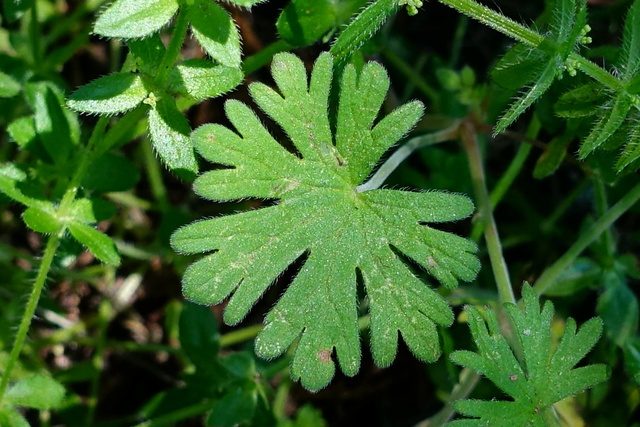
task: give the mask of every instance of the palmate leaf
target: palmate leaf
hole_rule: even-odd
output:
[[[551,406],[565,398],[581,392],[607,379],[609,369],[603,365],[590,365],[572,369],[593,347],[602,333],[602,321],[597,318],[590,319],[577,331],[575,322],[571,317],[567,320],[563,336],[554,351],[551,334],[551,324],[554,310],[551,302],[546,302],[541,311],[536,292],[526,283],[523,289],[523,309],[509,303],[505,308],[515,330],[514,334],[522,351],[522,361],[518,360],[500,330],[496,313],[487,309],[484,319],[479,310],[472,307],[466,308],[469,318],[469,327],[478,349],[477,353],[469,351],[456,351],[451,356],[452,360],[485,376],[504,392],[512,397],[513,401],[498,401],[462,400],[453,404],[458,413],[477,419],[457,420],[447,425],[452,426],[472,426],[483,425],[500,427],[523,426],[546,426],[545,413]]]
[[[371,345],[376,364],[386,366],[395,358],[399,330],[410,349],[422,360],[433,361],[440,355],[436,324],[450,326],[454,316],[443,298],[411,273],[398,254],[414,260],[447,287],[456,287],[458,280],[473,280],[479,268],[475,245],[466,239],[428,227],[423,224],[456,220],[469,216],[474,206],[465,196],[440,192],[414,192],[383,189],[359,192],[355,189],[369,175],[383,153],[407,133],[422,115],[423,107],[418,101],[404,105],[373,125],[388,89],[389,80],[380,64],[367,63],[359,76],[351,65],[346,68],[342,77],[335,143],[329,122],[328,105],[333,63],[330,53],[319,56],[309,82],[303,62],[291,54],[278,54],[273,60],[272,73],[281,94],[260,83],[251,84],[250,92],[257,105],[283,128],[302,157],[288,152],[272,137],[247,105],[232,100],[225,103],[226,114],[238,133],[220,125],[210,124],[198,128],[192,135],[197,151],[209,161],[231,167],[205,173],[195,181],[195,192],[208,199],[222,201],[252,197],[280,200],[275,206],[196,222],[178,230],[172,237],[173,248],[182,253],[211,253],[189,267],[182,280],[186,297],[202,304],[217,304],[233,293],[224,315],[226,323],[237,324],[283,270],[302,257],[303,265],[289,288],[267,316],[264,329],[256,339],[256,352],[264,358],[278,357],[299,337],[292,365],[292,376],[313,391],[328,384],[334,373],[333,351],[346,375],[353,375],[359,370],[360,354],[356,293],[359,275],[368,295],[371,318]]]

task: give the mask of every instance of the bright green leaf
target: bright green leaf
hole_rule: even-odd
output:
[[[59,230],[61,225],[60,220],[56,217],[54,212],[44,210],[36,208],[30,207],[23,213],[22,218],[28,227],[37,232],[42,233],[53,233]]]
[[[101,14],[96,22],[94,29],[94,33],[107,37],[120,38],[125,39],[145,37],[157,31],[169,22],[178,9],[179,5],[178,0],[116,0]]]
[[[0,71],[0,98],[9,98],[14,96],[20,93],[21,87],[20,83],[10,76]]]
[[[124,112],[133,109],[147,97],[148,92],[144,85],[140,76],[132,73],[114,73],[109,75],[102,77],[78,89],[69,97],[68,104],[74,110],[86,113],[109,114]]]
[[[184,92],[189,95],[198,100],[215,97],[223,94],[231,90],[240,84],[244,77],[243,71],[239,68],[215,64],[209,61],[200,59],[191,59],[178,64],[172,71],[169,77],[170,90],[178,92]]]
[[[68,225],[68,229],[73,237],[88,248],[90,252],[94,254],[99,260],[107,264],[117,266],[120,262],[120,256],[119,256],[113,240],[105,234],[88,225],[77,222],[70,222]]]
[[[524,308],[511,304],[506,305],[507,314],[515,330],[514,334],[522,353],[522,361],[517,360],[514,352],[501,332],[496,311],[486,309],[484,318],[479,310],[470,306],[465,309],[469,318],[469,327],[479,352],[455,351],[451,356],[452,361],[484,375],[502,391],[511,397],[512,401],[499,401],[462,400],[454,403],[454,407],[460,414],[479,419],[455,421],[447,425],[456,426],[484,425],[500,427],[523,426],[546,426],[543,413],[550,410],[551,406],[567,397],[577,394],[607,379],[609,370],[603,365],[589,365],[573,369],[576,364],[588,353],[598,340],[602,332],[602,321],[597,318],[586,321],[578,331],[574,319],[567,320],[562,338],[555,349],[552,341],[551,326],[554,310],[551,302],[546,302],[541,311],[536,292],[526,283],[522,290]]]
[[[163,97],[156,101],[149,113],[149,129],[151,140],[156,151],[168,168],[186,180],[191,181],[197,172],[198,167],[192,143],[189,137],[191,130],[188,121],[177,108],[173,98]]]
[[[227,12],[219,5],[209,0],[196,0],[195,3],[188,8],[188,16],[191,23],[192,33],[207,53],[214,59],[223,65],[230,67],[240,67],[241,55],[240,36],[235,24]]]
[[[35,375],[19,381],[10,388],[6,393],[6,397],[7,401],[16,406],[23,406],[43,410],[59,407],[65,394],[65,390],[62,385],[52,378],[40,375]]]
[[[237,101],[226,102],[226,114],[238,133],[219,125],[208,124],[194,131],[193,140],[200,154],[210,161],[232,167],[206,173],[195,181],[195,192],[208,199],[224,201],[250,197],[276,199],[281,203],[267,208],[197,222],[176,231],[171,242],[176,250],[183,253],[213,252],[188,268],[183,280],[185,296],[202,304],[216,304],[233,294],[224,313],[226,323],[237,324],[280,273],[299,258],[305,260],[296,278],[265,320],[265,327],[256,340],[256,352],[266,358],[278,357],[300,336],[290,373],[306,387],[315,391],[325,386],[334,374],[334,356],[347,376],[359,370],[360,355],[356,300],[357,275],[362,277],[370,305],[372,349],[375,361],[381,366],[389,365],[395,356],[399,331],[411,350],[421,359],[433,362],[440,354],[436,324],[450,325],[454,318],[444,299],[412,274],[398,254],[411,258],[447,287],[455,287],[459,280],[473,280],[479,267],[474,244],[467,240],[423,224],[466,218],[474,210],[471,201],[464,196],[434,191],[420,192],[385,190],[359,191],[355,190],[371,172],[382,154],[408,132],[421,116],[423,108],[419,101],[404,105],[374,125],[389,84],[383,67],[372,62],[365,67],[359,80],[352,66],[346,68],[341,88],[335,146],[330,125],[328,103],[333,64],[330,54],[322,54],[315,65],[309,82],[303,63],[291,54],[276,54],[271,71],[280,93],[260,83],[250,85],[250,93],[260,108],[275,120],[289,136],[302,158],[287,151],[270,135],[250,108]]]
[[[635,121],[636,117],[633,117],[634,122],[631,123],[631,128],[626,139],[626,144],[616,164],[616,168],[619,172],[630,166],[636,170],[640,165],[640,128]]]

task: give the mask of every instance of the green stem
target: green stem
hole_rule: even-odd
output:
[[[416,137],[411,139],[406,143],[395,151],[380,167],[372,177],[366,182],[355,189],[359,192],[362,192],[379,188],[394,170],[412,153],[417,149],[457,138],[459,123],[457,120],[453,125],[440,131]]]
[[[536,48],[540,47],[541,43],[545,41],[545,37],[533,30],[508,18],[500,13],[493,10],[472,0],[438,0],[442,3],[510,37],[515,40]],[[575,68],[580,70],[586,74],[614,91],[620,91],[623,87],[623,83],[613,75],[591,61],[576,53],[572,53],[568,56],[567,61],[575,64]],[[555,42],[551,40],[546,41],[552,46],[556,46]]]
[[[99,389],[101,374],[104,369],[104,359],[107,337],[107,330],[112,317],[113,317],[111,303],[106,299],[101,301],[98,311],[98,320],[97,324],[98,330],[98,335],[96,341],[94,353],[91,361],[94,369],[95,374],[91,380],[91,386],[90,393],[87,404],[88,408],[86,423],[87,427],[93,425],[98,402]]]
[[[416,424],[415,427],[437,427],[445,425],[451,418],[455,412],[453,405],[454,402],[467,398],[475,388],[481,376],[467,368],[464,368],[460,373],[460,381],[453,389],[443,408],[437,413],[428,419]]]
[[[227,347],[247,341],[252,339],[256,337],[260,331],[265,327],[261,324],[257,324],[236,330],[223,335],[220,338],[220,347]]]
[[[155,81],[158,85],[163,86],[171,71],[178,57],[185,38],[187,33],[189,20],[187,14],[187,8],[181,6],[174,24],[172,37],[167,47],[165,54],[162,59],[157,76]]]
[[[607,198],[605,184],[600,176],[594,176],[593,179],[594,183],[595,205],[596,212],[598,217],[602,217],[609,208]],[[615,248],[612,231],[609,227],[602,233],[602,242],[605,249],[605,263],[608,267],[612,266],[615,252]]]
[[[14,344],[12,348],[6,368],[2,375],[2,379],[0,383],[0,406],[12,372],[20,355],[34,314],[56,251],[60,241],[66,230],[67,225],[63,224],[58,231],[49,237],[27,305],[22,316]],[[93,148],[103,135],[109,118],[103,117],[98,122],[90,138],[76,169],[69,183],[58,208],[58,217],[63,218],[68,217],[74,200],[81,182],[93,158]]]
[[[516,300],[513,292],[508,270],[502,252],[501,243],[496,224],[492,212],[491,204],[486,185],[486,180],[481,156],[475,131],[471,122],[468,121],[463,123],[461,130],[461,138],[467,154],[474,191],[478,205],[478,221],[484,225],[484,234],[493,271],[501,302],[504,303],[508,302],[515,304]]]
[[[2,406],[2,401],[12,372],[19,358],[33,317],[35,312],[51,266],[55,254],[61,238],[55,234],[49,236],[33,287],[19,325],[13,346],[5,369],[0,382],[0,406]]]
[[[608,230],[616,220],[636,203],[640,200],[640,184],[637,184],[612,207],[599,218],[586,232],[581,234],[571,247],[556,262],[546,269],[536,282],[534,288],[539,295],[543,295],[554,283],[558,276],[594,241],[604,232]]]
[[[516,40],[532,46],[536,47],[545,40],[543,36],[525,26],[514,21],[498,12],[491,9],[472,0],[438,0],[442,3],[504,34]]]
[[[494,211],[521,171],[528,156],[532,148],[532,144],[520,144],[518,151],[514,157],[507,170],[502,176],[490,194],[491,207]],[[535,114],[527,130],[526,136],[530,138],[535,138],[540,130],[541,125]],[[476,222],[473,227],[471,235],[471,240],[478,241],[482,232],[483,223]]]
[[[161,211],[165,211],[169,206],[169,202],[167,197],[167,193],[162,176],[162,170],[156,157],[153,152],[151,141],[148,139],[141,144],[146,169],[152,194],[156,200]]]

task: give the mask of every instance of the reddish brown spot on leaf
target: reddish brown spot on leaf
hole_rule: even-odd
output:
[[[318,358],[321,362],[325,363],[329,363],[331,359],[331,351],[326,349],[325,349],[318,352]]]

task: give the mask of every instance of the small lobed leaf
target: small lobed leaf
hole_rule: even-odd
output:
[[[139,75],[131,73],[114,73],[109,75],[102,77],[86,85],[81,87],[71,94],[67,103],[69,107],[77,111],[86,113],[107,114],[112,114],[125,112],[134,108],[144,100],[149,93]]]
[[[575,365],[588,353],[602,335],[602,321],[596,318],[589,320],[578,331],[574,319],[568,319],[560,342],[554,350],[551,334],[551,324],[554,310],[551,302],[546,302],[541,309],[536,292],[526,283],[522,290],[523,308],[509,303],[505,307],[521,352],[521,359],[516,358],[515,353],[501,332],[495,310],[486,310],[483,316],[475,307],[466,307],[470,329],[479,352],[455,351],[451,356],[451,360],[458,364],[469,368],[485,376],[510,397],[513,401],[498,401],[462,400],[454,403],[454,408],[463,415],[474,418],[470,420],[458,420],[448,424],[454,426],[477,425],[505,426],[520,425],[546,426],[544,414],[553,405],[565,398],[581,392],[607,379],[609,374],[606,365],[590,365],[574,369]]]
[[[216,3],[209,0],[195,0],[193,4],[188,7],[188,16],[191,23],[191,29],[194,36],[209,55],[221,64],[230,67],[239,68],[241,61],[241,55],[240,36],[234,22],[229,14],[220,6]]]
[[[374,124],[388,87],[386,72],[378,64],[367,64],[359,77],[351,65],[346,67],[340,90],[337,127],[334,138],[329,121],[329,96],[334,62],[330,53],[319,56],[309,78],[302,62],[291,54],[276,54],[271,69],[278,91],[256,82],[248,89],[257,105],[283,128],[301,157],[289,152],[272,137],[255,114],[244,104],[231,100],[225,104],[226,115],[236,131],[211,123],[195,130],[191,136],[198,152],[212,163],[228,166],[202,174],[194,183],[194,191],[206,199],[221,201],[249,198],[277,199],[279,203],[271,207],[200,221],[179,229],[172,237],[172,246],[181,253],[208,253],[188,268],[182,281],[185,297],[204,304],[216,304],[231,296],[224,313],[226,323],[237,324],[283,270],[299,259],[302,267],[282,297],[265,318],[265,327],[256,340],[256,353],[269,359],[280,355],[297,340],[290,375],[312,391],[324,387],[334,375],[336,360],[345,374],[354,375],[359,369],[360,357],[356,284],[360,275],[368,297],[371,319],[371,344],[375,362],[382,367],[391,363],[397,350],[399,333],[416,356],[428,362],[438,358],[440,351],[436,325],[450,325],[454,317],[445,300],[410,271],[401,257],[413,260],[444,285],[454,288],[459,280],[472,281],[479,268],[475,245],[466,239],[428,227],[427,223],[453,221],[467,217],[473,210],[472,201],[461,195],[438,192],[417,192],[390,190],[357,191],[357,187],[370,173],[382,154],[413,127],[424,109],[419,102],[409,103]]]
[[[116,266],[120,264],[120,257],[113,241],[110,237],[90,226],[79,222],[69,222],[67,225],[69,231],[75,239],[88,248],[88,250],[104,263]]]
[[[59,407],[65,394],[65,390],[62,385],[52,378],[41,375],[35,375],[21,380],[8,389],[5,396],[7,401],[11,404],[17,406],[23,406],[43,410]]]
[[[198,170],[198,166],[193,147],[189,136],[191,129],[187,120],[177,108],[173,98],[164,96],[154,102],[153,108],[149,112],[149,133],[155,150],[168,168],[187,181],[192,181]]]
[[[94,33],[107,37],[120,38],[125,39],[145,37],[157,31],[169,22],[178,9],[179,5],[178,0],[116,0],[100,15],[96,22],[94,29]]]
[[[179,64],[174,68],[169,76],[168,83],[171,91],[183,92],[198,100],[202,100],[218,96],[230,91],[240,84],[244,77],[242,70],[236,67],[228,67],[223,65],[215,64],[209,61],[200,59],[190,59]]]

